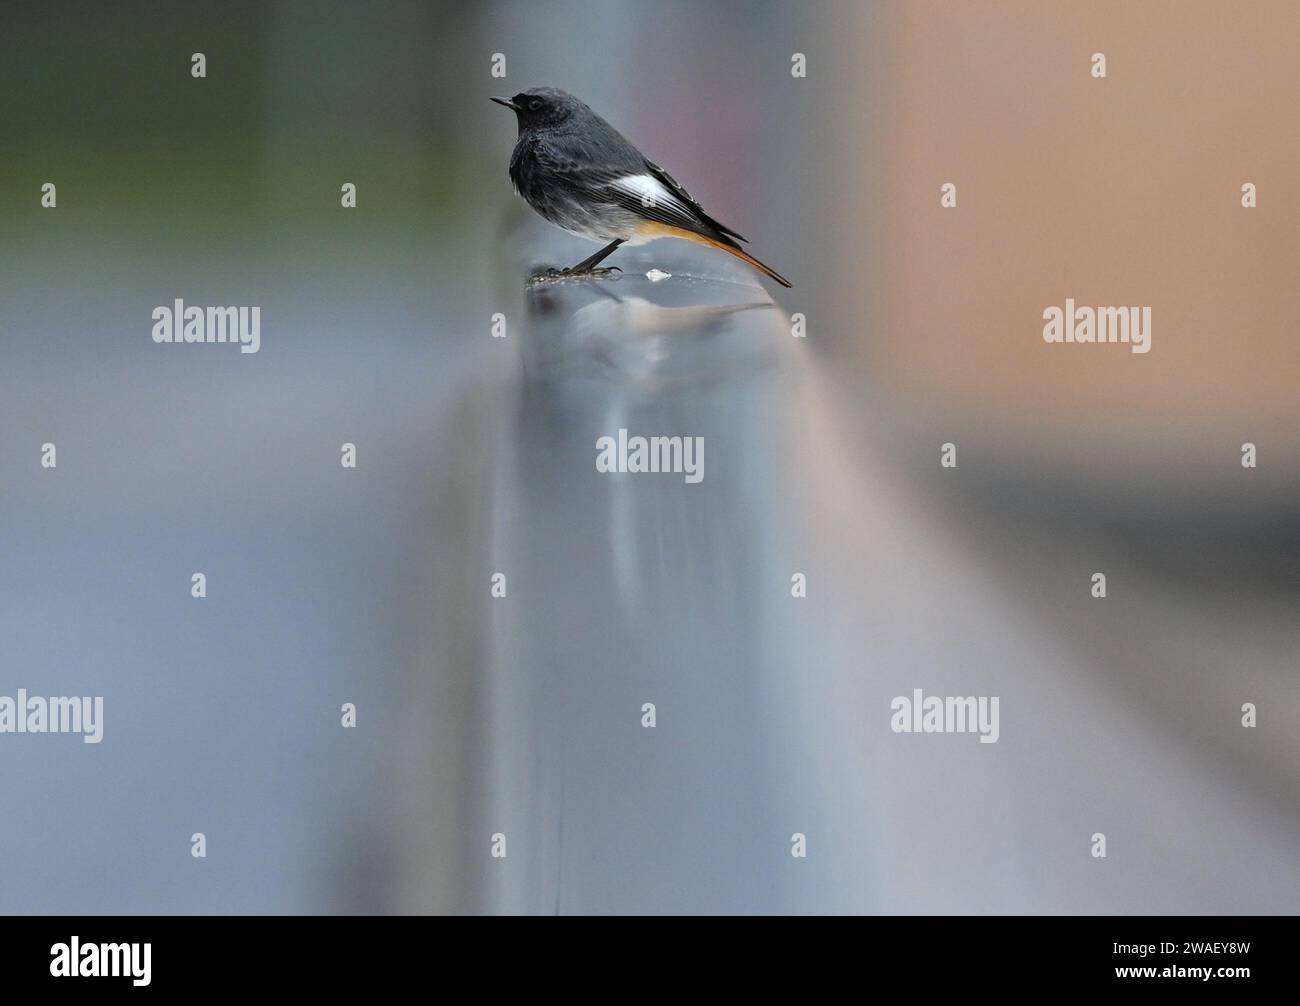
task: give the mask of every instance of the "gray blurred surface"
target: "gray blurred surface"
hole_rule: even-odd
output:
[[[970,483],[943,490],[897,461],[896,432],[851,382],[821,372],[759,289],[712,257],[666,244],[625,252],[623,279],[541,286],[526,294],[517,374],[469,393],[452,433],[492,427],[480,482],[461,484],[465,509],[490,498],[473,537],[444,560],[470,580],[507,572],[508,598],[473,600],[434,622],[449,637],[472,633],[481,665],[472,774],[477,801],[462,909],[517,912],[1287,912],[1297,903],[1293,661],[1297,633],[1288,596],[1252,578],[1239,604],[1224,606],[1207,590],[1172,599],[1170,583],[1121,559],[1126,549],[1068,511],[1041,528],[978,508]],[[699,486],[672,475],[601,475],[594,470],[595,439],[618,430],[705,435],[708,475]],[[1001,696],[1001,740],[989,746],[967,736],[898,736],[888,729],[890,700],[919,686],[928,694]],[[1096,560],[1112,571],[1113,598],[1095,602],[1079,569]],[[1243,698],[1270,712],[1251,733],[1237,724]],[[537,264],[568,261],[568,245],[553,239]],[[508,835],[507,861],[487,857],[488,835]],[[809,859],[789,857],[791,833],[808,835]],[[790,597],[790,574],[808,574],[808,598]],[[639,726],[643,701],[658,705],[657,728]],[[1090,837],[1105,832],[1109,858],[1091,859]],[[654,284],[641,275],[652,266],[673,271],[674,279]],[[410,910],[430,893],[420,884],[407,890]]]
[[[902,432],[850,375],[824,373],[753,278],[723,257],[669,243],[621,252],[622,279],[522,288],[523,260],[501,265],[497,303],[508,308],[509,337],[489,340],[476,367],[440,368],[398,340],[373,344],[386,407],[351,407],[334,380],[305,381],[309,360],[357,378],[345,302],[320,301],[299,345],[281,329],[256,371],[143,348],[129,367],[70,360],[38,400],[9,378],[4,582],[6,663],[14,686],[107,696],[104,744],[48,736],[6,746],[4,852],[25,867],[0,888],[5,911],[1292,911],[1298,899],[1294,584],[1259,556],[1186,583],[1175,524],[1136,554],[1124,538],[1068,509],[1043,511],[1037,524],[983,502],[971,484],[922,478],[897,459]],[[917,686],[929,693],[1001,695],[1001,740],[890,734],[889,699]],[[706,479],[597,474],[594,440],[619,428],[705,437]],[[583,245],[523,230],[527,264],[568,262]],[[1094,603],[1079,569],[1111,568],[1112,598]],[[58,472],[40,471],[32,443],[61,441]],[[187,396],[154,379],[168,368],[195,368]],[[360,443],[358,472],[338,469],[337,442]],[[339,702],[359,703],[360,729],[337,728]],[[209,573],[209,599],[188,598],[190,570]],[[209,834],[209,860],[189,860],[190,832]],[[275,375],[297,383],[295,408],[278,403]],[[1260,728],[1242,731],[1237,707],[1259,702]],[[334,329],[341,337],[333,359],[308,339]],[[1094,830],[1109,835],[1108,861],[1086,854]],[[508,860],[488,858],[490,834],[507,834]],[[508,574],[508,599],[489,598],[493,571]],[[788,856],[794,831],[808,835],[809,859]],[[789,597],[793,571],[809,575],[809,597]],[[638,725],[644,701],[658,705],[656,730]],[[228,411],[235,383],[259,390]],[[642,275],[653,265],[674,274],[657,284]]]
[[[505,833],[513,851],[507,860],[473,872],[482,885],[469,893],[475,909],[517,911],[755,911],[816,903],[815,891],[788,868],[782,831],[797,815],[803,760],[787,752],[785,728],[769,719],[791,679],[801,633],[797,610],[787,603],[790,536],[783,530],[782,450],[763,432],[789,408],[801,368],[787,318],[749,274],[715,254],[663,243],[617,254],[621,279],[537,285],[527,291],[516,335],[521,364],[513,380],[467,396],[466,412],[490,412],[490,484],[477,500],[487,510],[478,546],[465,554],[465,578],[484,584],[468,622],[442,623],[448,632],[478,631],[484,640],[480,834]],[[624,428],[631,434],[704,437],[704,479],[688,485],[681,474],[601,474],[595,468],[596,440]],[[508,575],[508,597],[486,600],[489,570]],[[659,726],[649,731],[640,724],[642,703],[656,703]],[[542,244],[555,262],[570,254],[567,241]],[[655,266],[673,274],[656,283],[644,275]],[[481,426],[468,414],[450,435]]]
[[[0,693],[103,694],[106,738],[0,737],[0,912],[793,911],[1283,912],[1300,906],[1300,652],[1297,477],[1287,466],[1286,412],[1231,422],[1207,394],[1188,415],[1167,404],[1196,383],[1178,365],[1178,331],[1121,381],[1049,379],[1078,372],[1078,357],[1035,357],[1001,295],[974,301],[997,323],[932,325],[923,307],[969,308],[934,277],[937,263],[985,295],[984,269],[1015,278],[1038,229],[1057,237],[1060,176],[1038,173],[1018,245],[964,217],[935,224],[931,176],[958,164],[924,145],[932,94],[897,90],[917,56],[942,52],[952,73],[984,83],[946,110],[980,132],[984,200],[963,182],[963,205],[996,217],[1043,151],[1089,167],[1029,119],[1010,148],[986,117],[1016,108],[978,68],[1023,66],[996,44],[1057,51],[992,19],[955,62],[909,14],[877,38],[886,5],[565,3],[475,4],[86,7],[51,31],[43,11],[6,25],[0,69],[13,95],[0,214]],[[505,177],[514,125],[492,104],[486,53],[508,51],[512,84],[559,84],[587,98],[796,283],[775,308],[749,272],[721,255],[670,243],[616,252],[621,280],[523,288],[529,267],[573,263],[594,249],[533,223]],[[151,344],[149,311],[172,299],[261,305],[264,343],[257,355]],[[913,690],[1001,696],[1001,740],[891,734],[889,700]],[[618,430],[705,436],[706,480],[597,474],[594,439]],[[1247,404],[1268,367],[1283,387],[1289,355],[1235,351],[1214,358]],[[1243,479],[1234,454],[1248,434],[1264,441],[1261,468]],[[199,37],[214,73],[196,89],[183,74]],[[1247,349],[1265,335],[1250,303],[1237,313]],[[1127,43],[1169,53],[1166,24]],[[58,211],[38,208],[36,183],[60,182]],[[938,443],[959,439],[960,467],[939,469]],[[358,181],[358,210],[338,208],[340,181]],[[1108,600],[1088,597],[1089,574],[1110,573]],[[1125,429],[1129,407],[1146,404],[1159,420]],[[792,81],[789,55],[810,52],[810,77]],[[808,343],[790,337],[789,312],[808,314]],[[38,467],[42,442],[58,443],[59,469]],[[358,729],[338,727],[340,703],[358,704]],[[208,573],[208,599],[189,598],[192,571]],[[339,468],[341,442],[358,444],[359,468]],[[1108,834],[1108,860],[1087,855],[1092,832]],[[1258,729],[1239,726],[1241,702],[1259,704]],[[1196,221],[1142,189],[1154,213]],[[208,835],[208,859],[190,859],[192,832]],[[809,859],[789,857],[794,831],[808,835]],[[809,597],[790,598],[792,572],[808,574]],[[507,834],[508,859],[488,857],[493,832]],[[489,597],[494,571],[508,574],[508,599]],[[1077,270],[1067,242],[1043,260]],[[639,726],[644,701],[658,705],[656,730]],[[506,315],[508,338],[489,337],[493,314]],[[1154,376],[1169,397],[1149,406]]]

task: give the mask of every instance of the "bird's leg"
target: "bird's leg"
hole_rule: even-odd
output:
[[[619,267],[599,268],[598,264],[627,239],[615,239],[615,240],[573,267],[560,269],[549,268],[533,276],[532,281],[556,280],[581,276],[604,277],[622,273]]]
[[[595,273],[605,273],[609,270],[598,270],[594,268],[626,240],[621,238],[615,240],[576,265],[562,271],[567,275],[581,275]]]

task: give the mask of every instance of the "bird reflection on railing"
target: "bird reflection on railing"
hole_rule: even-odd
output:
[[[508,573],[509,603],[493,626],[496,657],[490,672],[500,728],[494,733],[498,816],[508,817],[531,859],[519,883],[502,887],[496,909],[538,911],[776,909],[796,907],[781,882],[751,883],[788,811],[780,730],[754,731],[753,717],[763,717],[771,667],[788,663],[800,636],[781,603],[789,523],[780,516],[784,411],[794,406],[802,359],[787,316],[749,276],[690,248],[673,248],[669,279],[649,279],[655,252],[629,249],[618,280],[539,281],[527,287],[518,410],[497,441],[492,563]],[[626,436],[702,438],[702,479],[692,483],[680,472],[604,472],[597,470],[597,440]],[[663,725],[645,729],[645,703],[655,703]],[[714,854],[719,841],[729,849],[725,865]]]
[[[754,337],[755,328],[770,328],[770,322],[783,320],[773,302],[702,304],[673,304],[665,287],[642,281],[646,293],[624,291],[616,283],[598,282],[576,290],[557,289],[551,285],[536,286],[528,292],[528,314],[534,339],[527,344],[525,361],[529,379],[548,382],[561,378],[605,372],[610,378],[635,383],[641,391],[658,392],[680,383],[695,384],[737,377],[747,369],[758,369],[775,363],[772,342]],[[743,312],[777,312],[763,319],[737,318]],[[659,300],[650,299],[645,293],[661,295]]]

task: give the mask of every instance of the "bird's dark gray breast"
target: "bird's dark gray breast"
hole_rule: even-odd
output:
[[[567,165],[535,135],[525,135],[520,138],[513,152],[510,164],[510,176],[515,188],[524,199],[544,216],[550,217],[557,201],[564,197],[568,187],[565,176],[577,168],[576,163]]]
[[[602,130],[594,117],[590,117],[582,130],[528,131],[519,138],[511,158],[510,175],[516,191],[545,219],[571,232],[590,238],[605,240],[630,237],[636,225],[635,215],[617,204],[608,191],[609,179],[635,172],[631,166],[638,163],[644,172],[644,161],[628,143],[606,126]]]

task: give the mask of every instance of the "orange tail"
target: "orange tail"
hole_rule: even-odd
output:
[[[703,242],[736,256],[786,288],[792,288],[792,284],[785,278],[773,269],[746,252],[743,249],[714,240],[703,238]]]
[[[734,243],[730,243],[675,226],[654,222],[647,222],[641,225],[638,233],[645,238],[668,236],[680,238],[722,250],[739,258],[765,275],[787,288],[793,288],[788,280],[773,269],[755,258]]]

